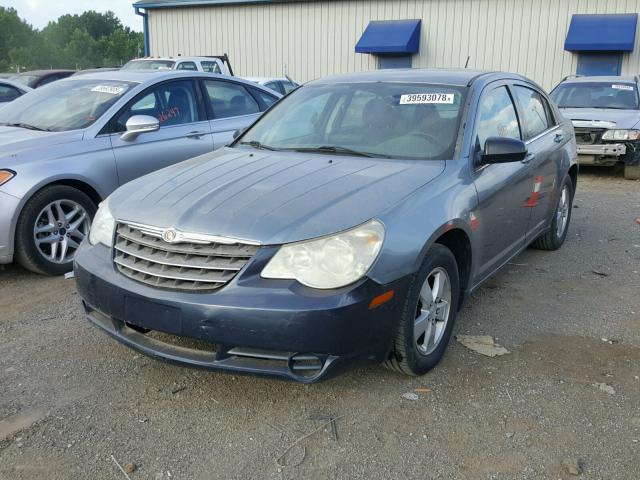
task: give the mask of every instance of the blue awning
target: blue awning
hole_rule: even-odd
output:
[[[358,53],[389,54],[413,54],[419,52],[420,36],[420,31],[421,19],[409,20],[371,21],[368,25],[357,44],[354,50]]]
[[[635,43],[637,14],[573,14],[565,42],[564,49],[568,51],[588,51],[592,52],[615,51],[633,51]]]

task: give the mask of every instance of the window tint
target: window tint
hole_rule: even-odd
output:
[[[202,67],[204,72],[211,73],[221,74],[222,73],[220,67],[218,63],[214,61],[202,61],[201,64]]]
[[[161,84],[152,88],[134,99],[118,117],[116,121],[116,131],[126,131],[126,122],[132,115],[148,115],[156,117],[159,121],[161,128],[169,126],[191,123],[197,122],[199,118],[197,102],[191,81],[185,80]]]
[[[182,70],[197,71],[196,63],[192,62],[183,62],[178,64],[177,69],[178,70]]]
[[[515,86],[513,89],[516,99],[522,110],[523,117],[522,121],[523,125],[523,133],[525,139],[531,139],[551,127],[547,117],[548,108],[545,110],[544,100],[539,93],[531,89],[525,87]]]
[[[214,118],[219,119],[259,113],[260,109],[258,104],[244,86],[229,82],[213,80],[205,80],[204,84],[212,106]]]
[[[477,130],[477,138],[482,149],[484,147],[486,139],[493,136],[520,139],[520,132],[515,108],[506,87],[498,87],[487,94],[481,101],[479,109],[479,120]]]
[[[258,97],[262,103],[263,110],[265,110],[275,103],[278,99],[276,96],[268,94],[264,90],[256,88],[250,88],[253,95]]]
[[[0,84],[0,102],[4,103],[5,102],[9,102],[19,97],[20,93],[17,89],[11,86],[3,84]]]

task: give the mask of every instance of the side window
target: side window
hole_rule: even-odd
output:
[[[265,110],[275,103],[278,99],[276,96],[268,94],[268,93],[261,89],[255,88],[250,88],[253,95],[259,99],[262,103],[261,110]]]
[[[192,62],[182,62],[180,63],[179,63],[176,69],[179,70],[197,71],[196,63]]]
[[[280,82],[274,81],[270,82],[268,82],[264,84],[264,86],[278,92],[279,93],[283,94],[284,92],[280,85]]]
[[[232,82],[213,80],[205,80],[204,83],[211,105],[215,119],[227,118],[259,113],[260,109],[258,104],[244,86]]]
[[[20,91],[12,86],[0,84],[0,102],[4,103],[5,102],[9,102],[21,96]]]
[[[549,112],[548,104],[545,109],[545,102],[541,94],[532,89],[520,86],[514,86],[513,89],[516,100],[521,108],[523,117],[522,121],[523,125],[523,132],[525,140],[531,139],[548,129],[553,124],[549,120],[548,116]]]
[[[284,92],[282,93],[287,94],[295,89],[297,86],[289,82],[281,82]]]
[[[222,73],[220,67],[218,63],[214,61],[202,61],[201,64],[202,67],[204,72],[211,73],[220,74]]]
[[[132,115],[147,115],[156,117],[159,121],[161,128],[171,126],[197,122],[199,118],[197,101],[192,82],[189,79],[161,84],[151,88],[134,98],[119,114],[115,122],[115,131],[121,132],[126,130],[126,122]]]
[[[493,136],[517,139],[521,139],[519,126],[515,108],[506,87],[498,87],[487,94],[483,97],[480,103],[478,125],[476,129],[478,142],[483,149],[486,139]]]

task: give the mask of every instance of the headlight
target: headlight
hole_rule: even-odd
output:
[[[104,200],[100,205],[91,225],[89,236],[89,242],[93,245],[100,243],[108,247],[112,247],[113,243],[113,236],[115,228],[115,221],[110,211],[109,207],[108,200]]]
[[[362,278],[367,272],[379,254],[384,238],[384,225],[375,219],[355,228],[330,236],[312,240],[283,245],[263,270],[261,275],[265,278],[284,279],[294,279],[307,286],[320,289],[331,289],[346,286]]]
[[[605,140],[613,140],[617,141],[632,140],[636,140],[640,139],[640,130],[625,130],[620,129],[616,130],[608,130],[603,134],[602,139]]]
[[[0,169],[0,185],[4,184],[10,180],[16,175],[15,172],[14,172],[10,170],[6,170],[2,169],[1,171]]]

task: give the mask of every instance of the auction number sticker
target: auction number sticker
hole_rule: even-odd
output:
[[[421,94],[405,94],[400,97],[400,105],[423,104],[453,104],[455,95],[451,93],[425,93]]]
[[[615,89],[624,90],[633,91],[633,86],[627,85],[617,84],[613,84],[612,83],[611,88]]]
[[[120,95],[125,89],[124,87],[104,85],[99,85],[92,88],[91,91],[94,92],[102,93],[106,93],[114,95]]]

